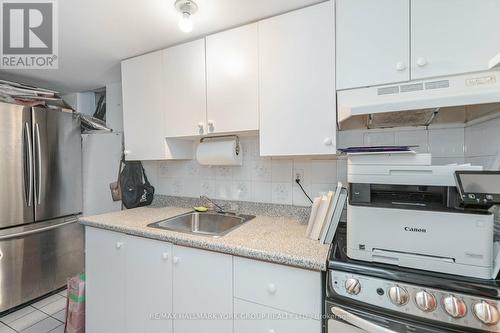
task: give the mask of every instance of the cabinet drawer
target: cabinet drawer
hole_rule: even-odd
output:
[[[300,318],[293,314],[283,312],[260,305],[241,300],[235,299],[234,304],[235,317],[234,326],[234,333],[267,333],[271,332],[278,333],[302,333],[306,332],[311,333],[321,333],[321,322],[318,320]]]
[[[234,297],[250,301],[297,314],[312,315],[321,314],[321,273],[282,265],[267,263],[238,257],[234,257]]]

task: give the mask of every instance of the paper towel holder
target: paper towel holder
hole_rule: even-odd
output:
[[[200,143],[204,142],[206,140],[214,140],[219,139],[232,138],[236,139],[236,155],[239,155],[240,151],[240,141],[238,136],[236,135],[222,135],[220,136],[214,136],[204,137],[200,139]]]

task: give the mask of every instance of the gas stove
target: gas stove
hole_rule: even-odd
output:
[[[336,323],[332,325],[341,325],[350,324],[357,327],[353,332],[500,332],[500,280],[483,280],[400,267],[392,265],[352,260],[346,255],[346,224],[340,224],[333,243],[328,263],[327,286],[326,313],[338,315],[344,324]],[[369,326],[359,331],[363,324]],[[352,324],[357,321],[361,321],[361,325]],[[335,326],[337,332],[342,331]]]

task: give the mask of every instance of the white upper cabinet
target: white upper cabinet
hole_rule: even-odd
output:
[[[410,15],[409,0],[337,0],[336,7],[336,22],[337,32],[336,36],[337,50],[336,66],[337,74],[337,89],[344,89],[410,80],[410,66],[409,62],[410,56],[409,41]],[[431,30],[436,26],[430,25]]]
[[[412,22],[411,20],[412,79],[487,70],[490,59],[500,52],[500,0],[413,0],[411,4]]]
[[[260,102],[260,153],[264,156],[336,154],[335,55],[334,10],[331,0],[323,3],[288,13],[259,22]]]
[[[158,51],[123,61],[121,66],[122,72],[123,114],[124,130],[125,152],[126,160],[153,160],[162,159],[166,158],[163,120],[164,118],[162,100],[162,86],[163,82],[161,69],[162,65],[162,51]]]
[[[157,67],[157,70],[163,78],[164,82],[162,93],[164,97],[162,110],[160,111],[164,113],[165,137],[174,137],[193,136],[202,134],[206,134],[206,93],[205,70],[205,40],[201,39],[166,49],[162,51],[163,63],[163,70]]]
[[[238,131],[258,130],[259,121],[258,108],[258,27],[256,23],[212,35],[206,38],[207,93],[207,129],[209,133],[218,133]]]

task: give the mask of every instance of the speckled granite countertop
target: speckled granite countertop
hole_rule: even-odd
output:
[[[326,270],[326,264],[329,246],[320,244],[305,237],[306,225],[289,218],[277,217],[259,216],[225,235],[219,238],[215,238],[147,227],[148,224],[168,218],[190,211],[190,209],[173,207],[153,208],[139,208],[117,212],[80,218],[80,222],[84,225],[155,239],[167,241],[175,244],[219,252],[312,270],[319,271]]]

